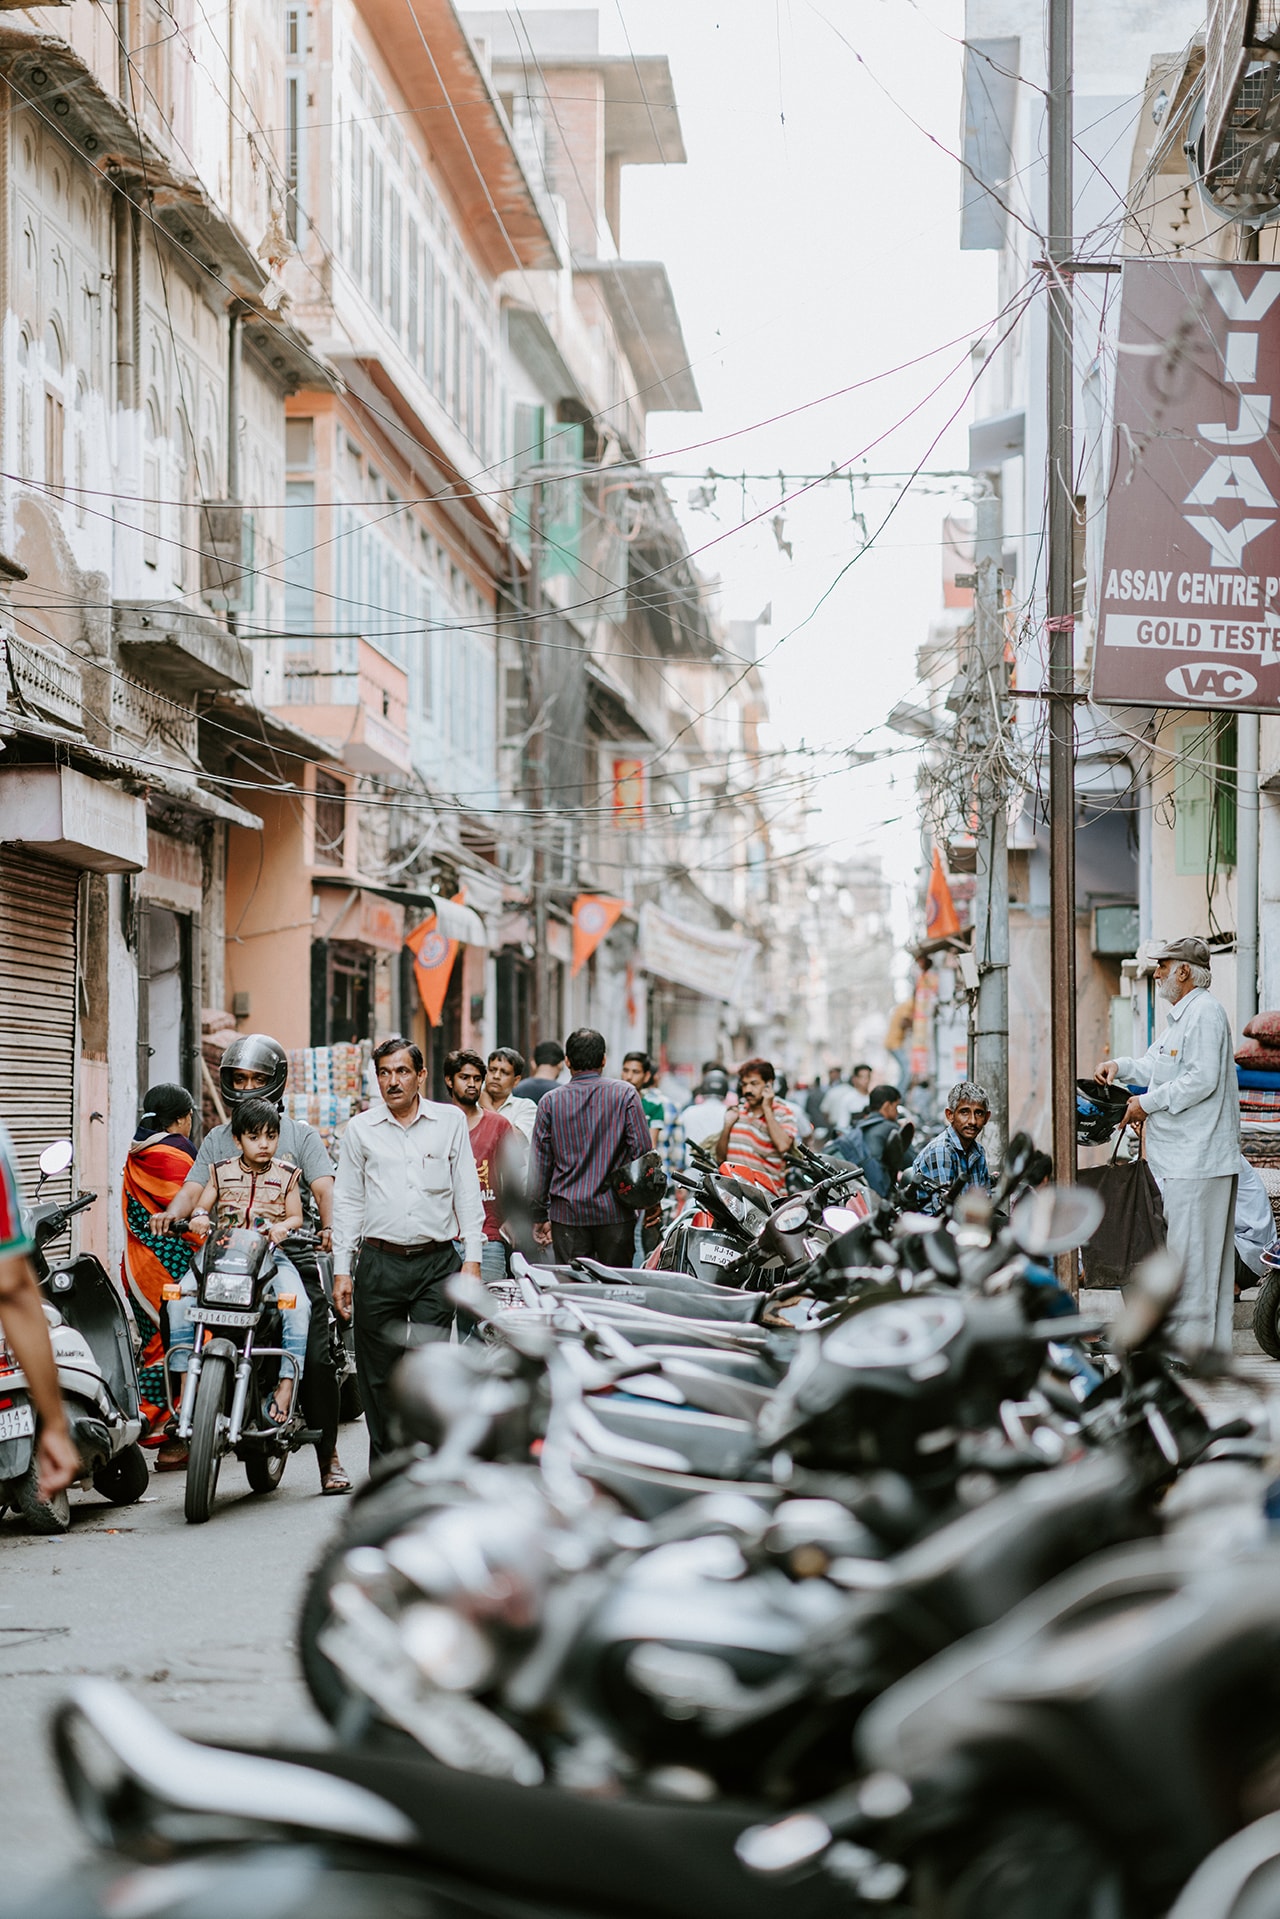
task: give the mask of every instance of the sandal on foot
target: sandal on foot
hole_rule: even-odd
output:
[[[321,1496],[333,1496],[346,1494],[352,1492],[352,1483],[339,1463],[335,1462],[321,1474]]]
[[[264,1403],[263,1410],[264,1417],[269,1424],[279,1429],[287,1425],[292,1415],[292,1397],[288,1407],[282,1407],[274,1391]]]
[[[186,1443],[172,1436],[163,1440],[156,1454],[155,1471],[162,1472],[184,1470],[188,1462],[188,1447]]]

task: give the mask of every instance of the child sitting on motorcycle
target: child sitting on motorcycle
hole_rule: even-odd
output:
[[[293,1304],[281,1306],[284,1351],[296,1360],[296,1377],[284,1367],[274,1392],[264,1407],[265,1418],[278,1427],[288,1421],[296,1383],[302,1378],[311,1306],[299,1273],[280,1249],[284,1241],[303,1227],[300,1169],[275,1157],[280,1137],[279,1111],[267,1100],[250,1098],[235,1105],[229,1125],[239,1150],[238,1158],[217,1161],[190,1217],[190,1227],[203,1237],[214,1226],[265,1230],[276,1249],[276,1271],[266,1290],[268,1299],[293,1293]],[[189,1300],[183,1298],[177,1316],[170,1307],[170,1367],[183,1372],[193,1344]]]

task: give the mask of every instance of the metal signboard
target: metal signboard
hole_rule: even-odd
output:
[[[1114,407],[1114,444],[1092,693],[1103,703],[1280,711],[1280,433],[1275,423],[1280,375],[1280,268],[1134,260],[1124,266]]]

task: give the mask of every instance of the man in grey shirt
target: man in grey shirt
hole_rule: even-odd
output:
[[[347,1493],[352,1485],[338,1458],[339,1388],[329,1340],[330,1320],[316,1262],[301,1249],[291,1254],[303,1279],[312,1307],[302,1391],[306,1419],[321,1434],[316,1448],[323,1494]],[[277,1041],[264,1034],[240,1036],[227,1047],[220,1064],[220,1088],[225,1106],[232,1107],[247,1097],[261,1097],[279,1106],[287,1078],[287,1055]],[[278,1157],[300,1168],[304,1210],[312,1200],[319,1218],[322,1246],[329,1247],[335,1179],[333,1163],[317,1130],[282,1114]],[[216,1162],[236,1158],[240,1149],[227,1122],[207,1133],[185,1183],[155,1225],[157,1232],[189,1218]]]
[[[455,1313],[444,1283],[459,1268],[479,1281],[484,1219],[481,1191],[466,1120],[459,1107],[426,1101],[418,1093],[424,1061],[419,1047],[398,1036],[380,1043],[373,1054],[381,1102],[350,1120],[341,1144],[334,1207],[335,1305],[345,1318],[355,1306],[355,1353],[373,1462],[395,1449],[398,1434],[387,1390],[395,1365],[410,1343],[449,1336]]]

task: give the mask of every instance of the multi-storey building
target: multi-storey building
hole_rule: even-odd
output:
[[[196,17],[137,2],[109,10],[76,0],[66,7],[7,13],[0,25],[0,160],[3,470],[0,505],[6,586],[0,807],[0,1107],[26,1171],[50,1134],[75,1136],[81,1182],[106,1192],[135,1125],[138,1091],[154,1078],[198,1078],[199,1007],[222,999],[225,830],[230,822],[257,831],[252,797],[213,792],[203,778],[198,712],[213,696],[248,685],[251,670],[230,610],[273,624],[282,618],[284,396],[313,361],[283,309],[273,263],[281,207],[272,186],[281,164],[270,131],[245,136],[246,119],[260,109],[270,130],[283,86],[283,50],[266,11]],[[86,1230],[106,1250],[118,1209],[102,1202]]]

